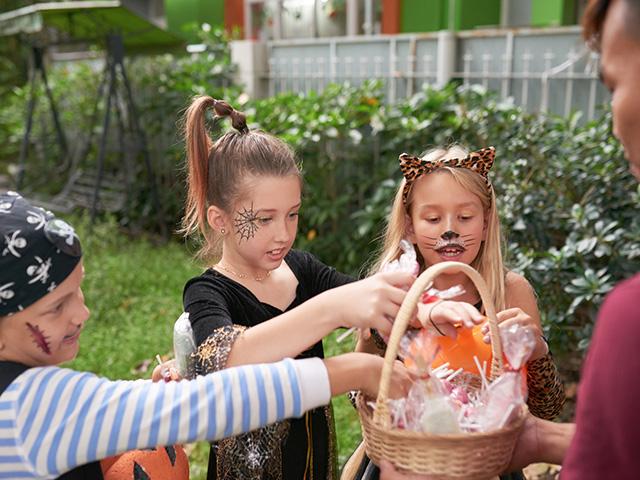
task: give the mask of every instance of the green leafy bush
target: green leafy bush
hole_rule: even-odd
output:
[[[640,195],[617,142],[611,135],[609,112],[604,112],[600,120],[581,125],[578,114],[565,118],[531,115],[476,86],[468,88],[451,85],[441,90],[428,89],[395,106],[383,105],[379,86],[370,83],[360,88],[333,86],[320,95],[301,96],[290,94],[253,103],[252,113],[261,127],[288,140],[299,152],[305,170],[306,196],[297,245],[310,250],[338,268],[356,275],[372,258],[397,185],[401,178],[396,159],[400,152],[420,153],[431,147],[456,142],[473,149],[496,145],[498,156],[492,175],[508,244],[508,266],[528,276],[537,291],[545,329],[557,351],[587,346],[596,312],[604,296],[617,281],[640,270],[640,231],[635,211]]]

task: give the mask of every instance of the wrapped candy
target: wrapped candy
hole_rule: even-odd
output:
[[[531,329],[514,324],[506,328],[501,328],[500,332],[504,353],[510,367],[489,385],[481,391],[478,408],[468,414],[468,418],[476,427],[478,431],[485,432],[501,428],[508,424],[518,412],[518,407],[526,402],[526,389],[525,366],[535,347],[536,338],[534,333]]]
[[[536,336],[533,330],[529,328],[523,327],[517,324],[513,324],[506,328],[500,328],[500,334],[504,353],[511,367],[516,370],[523,368],[533,352],[536,345]]]
[[[460,431],[457,420],[456,403],[449,398],[453,388],[448,382],[444,381],[431,370],[431,365],[439,347],[432,333],[425,329],[409,331],[401,340],[399,346],[399,352],[406,367],[420,379],[414,383],[405,401],[392,406],[396,413],[392,415],[392,423],[395,418],[395,425],[405,424],[403,428],[437,434],[456,433]]]
[[[411,273],[416,276],[419,272],[419,263],[417,262],[417,258],[414,246],[407,239],[402,239],[399,246],[403,253],[399,257],[399,258],[383,265],[381,271],[384,272],[394,272],[398,271]]]
[[[187,379],[195,378],[195,362],[193,355],[196,350],[196,346],[193,332],[188,313],[184,311],[174,324],[173,336],[174,354],[176,362],[176,366],[181,377]]]
[[[399,351],[407,368],[418,377],[406,398],[388,401],[393,427],[429,433],[436,435],[466,432],[487,432],[502,428],[514,419],[521,411],[519,407],[526,402],[525,366],[535,346],[535,334],[529,329],[516,324],[501,330],[501,339],[507,362],[503,373],[491,382],[488,379],[488,361],[481,361],[476,355],[472,355],[472,363],[475,367],[472,377],[480,379],[473,384],[460,378],[469,378],[468,373],[458,376],[463,370],[462,366],[454,370],[448,362],[434,368],[434,357],[440,353],[439,337],[426,329],[409,332],[400,340]]]
[[[403,360],[405,367],[418,378],[427,378],[431,371],[431,365],[438,351],[439,347],[437,342],[432,334],[426,329],[408,331],[401,339],[399,345],[399,355]]]
[[[449,399],[445,396],[441,395],[437,395],[428,399],[426,406],[421,418],[421,423],[422,431],[433,434],[446,434],[461,433],[456,414]]]
[[[400,242],[400,248],[403,252],[399,258],[383,265],[381,269],[382,272],[407,272],[416,275],[419,273],[419,267],[414,246],[408,241],[403,238]],[[355,331],[355,327],[351,327],[343,333],[337,337],[336,341],[340,343],[351,334]],[[383,339],[386,341],[389,339],[385,338]]]

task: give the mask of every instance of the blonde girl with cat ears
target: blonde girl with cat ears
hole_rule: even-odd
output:
[[[448,148],[437,148],[420,157],[404,154],[398,158],[403,177],[395,196],[385,232],[382,250],[371,271],[376,272],[386,263],[400,256],[399,242],[404,237],[414,244],[421,271],[436,263],[449,260],[458,261],[471,265],[481,274],[487,285],[498,314],[498,320],[502,327],[517,322],[538,332],[538,342],[528,366],[529,408],[538,417],[550,419],[558,415],[564,403],[564,392],[554,363],[542,334],[535,292],[525,278],[505,267],[502,252],[502,236],[496,197],[488,175],[495,158],[495,148],[489,147],[470,153],[459,145]],[[442,290],[458,284],[463,286],[465,293],[454,301],[447,301],[419,306],[419,318],[425,323],[435,323],[442,333],[456,335],[452,324],[463,321],[468,325],[479,322],[478,312],[483,309],[477,290],[464,274],[445,274],[436,279],[434,287]],[[366,351],[376,351],[371,342],[362,340],[359,347]]]

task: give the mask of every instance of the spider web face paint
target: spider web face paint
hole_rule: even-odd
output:
[[[235,219],[234,220],[234,227],[237,233],[240,237],[240,242],[243,240],[248,240],[254,237],[259,227],[257,223],[258,217],[256,213],[253,209],[253,203],[249,209],[244,208],[243,206],[242,211],[238,211]]]
[[[50,344],[49,346],[48,337],[40,329],[37,325],[33,325],[27,321],[27,326],[29,330],[31,336],[35,344],[47,355],[51,355]]]

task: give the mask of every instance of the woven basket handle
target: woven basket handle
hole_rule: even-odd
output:
[[[502,347],[494,305],[485,282],[477,271],[468,265],[460,262],[447,261],[435,264],[424,271],[416,280],[408,292],[401,306],[392,328],[386,351],[375,410],[373,416],[373,421],[385,428],[389,428],[390,422],[387,403],[390,381],[393,370],[393,364],[397,357],[399,343],[406,330],[415,310],[416,305],[425,289],[430,285],[437,276],[445,272],[455,273],[461,272],[467,275],[472,281],[479,293],[489,322],[492,354],[492,362],[490,374],[491,380],[503,372]]]

